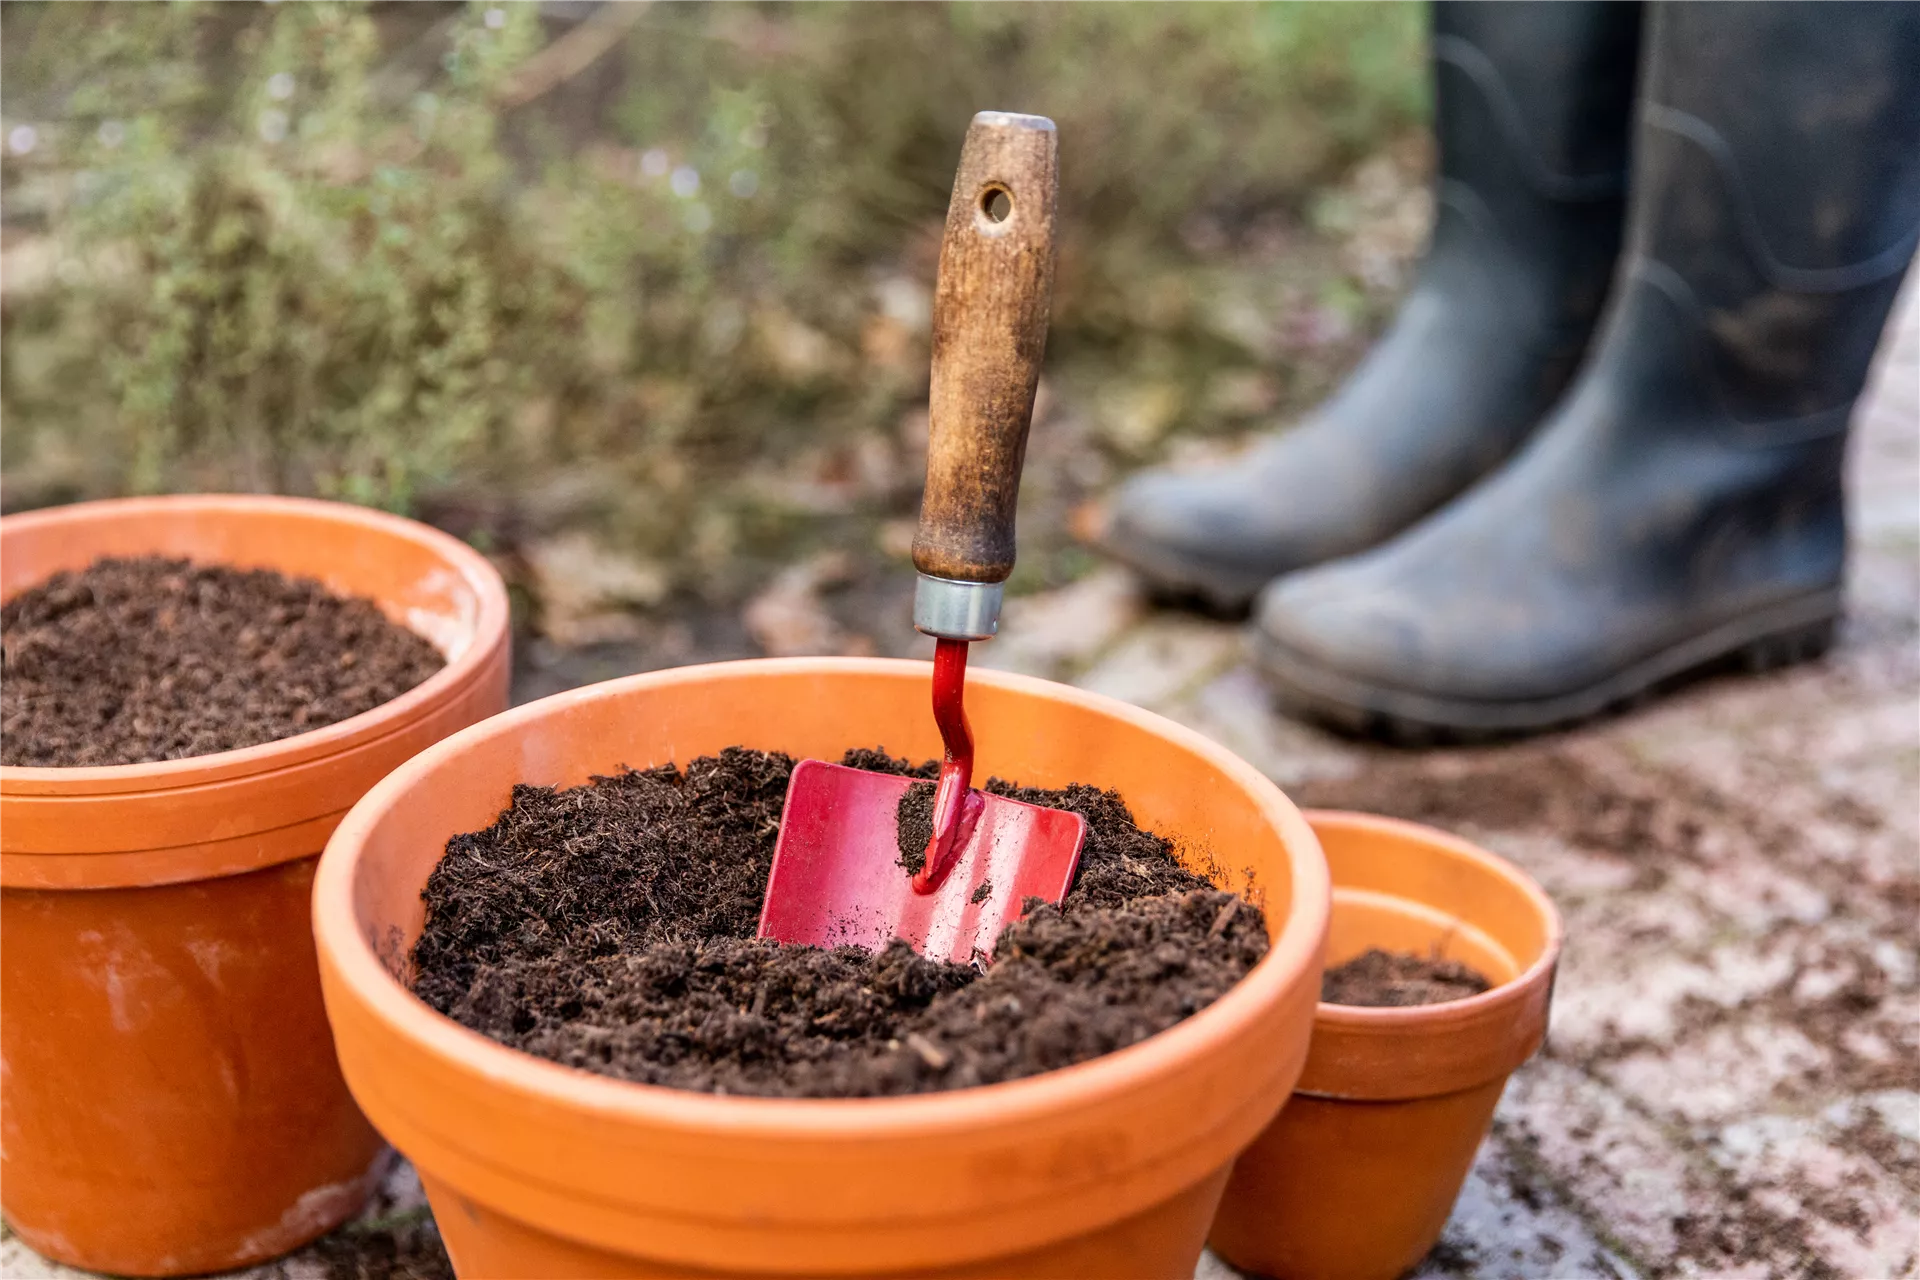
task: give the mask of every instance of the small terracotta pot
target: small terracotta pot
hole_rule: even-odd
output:
[[[314,920],[329,1015],[350,1087],[371,1119],[419,1168],[456,1269],[463,1277],[859,1274],[899,1276],[1191,1276],[1233,1157],[1271,1120],[1298,1076],[1315,1001],[1328,903],[1325,867],[1307,824],[1268,779],[1201,736],[1126,704],[1041,681],[982,670],[969,677],[968,708],[980,748],[979,771],[1048,787],[1085,780],[1117,788],[1143,825],[1175,837],[1181,857],[1262,900],[1274,943],[1269,955],[1219,1001],[1165,1032],[1107,1057],[1021,1081],[908,1098],[808,1100],[721,1097],[623,1082],[552,1064],[499,1045],[429,1010],[400,981],[423,923],[422,887],[450,836],[491,824],[518,783],[568,787],[614,769],[684,761],[737,744],[832,760],[849,747],[881,745],[918,759],[939,753],[925,662],[789,658],[694,667],[612,681],[526,705],[432,747],[384,780],[350,813],[328,845],[315,887]]]
[[[421,524],[340,504],[270,497],[207,496],[88,503],[0,519],[0,598],[104,556],[163,554],[318,578],[334,590],[367,596],[441,647],[449,665],[400,698],[335,725],[254,747],[182,760],[109,767],[0,767],[0,1203],[12,1228],[38,1253],[94,1271],[143,1275],[204,1273],[266,1260],[321,1234],[359,1209],[388,1155],[341,1082],[319,990],[307,910],[318,852],[343,814],[376,780],[418,750],[506,705],[509,637],[505,586],[481,555]]]
[[[1510,863],[1455,837],[1417,824],[1353,813],[1312,811],[1306,815],[1323,845],[1335,887],[1326,963],[1335,966],[1373,947],[1464,960],[1498,984],[1480,996],[1410,1009],[1318,1005],[1309,1058],[1293,1098],[1275,1121],[1237,1162],[1210,1236],[1215,1252],[1242,1269],[1287,1280],[1393,1280],[1420,1260],[1439,1237],[1508,1078],[1543,1043],[1562,929],[1556,908],[1534,881]]]

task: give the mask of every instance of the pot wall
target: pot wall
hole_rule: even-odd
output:
[[[307,921],[315,857],[235,876],[141,889],[0,892],[0,1041],[5,1053],[4,1189],[7,1220],[28,1245],[45,1255],[111,1273],[182,1274],[225,1269],[290,1250],[357,1210],[379,1175],[385,1147],[357,1109],[333,1065]]]
[[[1185,1280],[1192,1275],[1229,1173],[1224,1167],[1200,1183],[1120,1221],[1027,1252],[911,1271],[915,1280],[997,1280],[1019,1276],[1150,1277]],[[517,1219],[496,1212],[433,1179],[422,1178],[449,1254],[462,1280],[516,1280],[535,1275],[561,1275],[585,1279],[765,1275],[769,1272],[714,1271],[608,1251],[538,1230]]]
[[[321,1000],[308,909],[318,851],[346,809],[382,774],[425,745],[505,706],[508,654],[505,588],[483,558],[454,540],[413,522],[337,504],[273,498],[214,496],[84,504],[0,519],[0,594],[10,595],[64,568],[81,568],[103,555],[169,554],[317,577],[334,589],[368,596],[441,647],[450,664],[410,693],[351,720],[274,743],[187,760],[98,768],[0,768],[0,1203],[12,1228],[36,1251],[74,1265],[117,1274],[189,1274],[237,1267],[288,1251],[357,1212],[389,1156],[341,1081]]]
[[[1326,963],[1336,966],[1372,947],[1441,955],[1474,965],[1497,985],[1470,999],[1412,1009],[1318,1005],[1309,1057],[1295,1094],[1274,1122],[1237,1161],[1210,1236],[1214,1251],[1244,1270],[1285,1280],[1393,1280],[1420,1261],[1439,1237],[1511,1072],[1535,1052],[1544,1039],[1562,925],[1549,899],[1523,872],[1491,854],[1432,828],[1365,815],[1315,811],[1308,815],[1327,855],[1335,889]]]
[[[339,828],[323,860],[313,906],[328,1007],[349,1085],[372,1121],[419,1167],[461,1274],[1014,1275],[1190,1276],[1229,1162],[1268,1122],[1297,1079],[1316,994],[1327,903],[1323,864],[1306,823],[1270,782],[1213,743],[1125,704],[1027,678],[979,671],[968,694],[982,770],[1046,787],[1089,779],[1118,788],[1144,825],[1178,835],[1180,857],[1263,899],[1275,948],[1251,974],[1212,1007],[1137,1046],[1076,1067],[1002,1085],[906,1098],[837,1100],[723,1098],[621,1082],[560,1067],[502,1047],[430,1011],[395,979],[424,922],[420,891],[450,836],[491,823],[518,782],[569,787],[613,768],[685,761],[735,743],[825,759],[877,742],[911,757],[937,754],[926,663],[802,658],[722,664],[630,677],[523,706],[429,749],[377,786]]]

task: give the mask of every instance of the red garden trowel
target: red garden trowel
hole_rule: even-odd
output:
[[[1086,831],[1083,817],[972,790],[973,743],[963,705],[968,644],[995,635],[1005,582],[1014,565],[1014,509],[1051,303],[1058,136],[1050,119],[985,111],[974,118],[965,141],[946,220],[932,322],[929,468],[912,559],[919,572],[914,607],[915,628],[936,638],[931,707],[946,749],[932,806],[932,832],[917,872],[903,867],[897,814],[913,780],[814,760],[802,760],[792,774],[758,935],[788,942],[880,948],[897,936],[930,958],[966,963],[989,954],[996,937],[1032,896],[1057,903],[1071,884]]]

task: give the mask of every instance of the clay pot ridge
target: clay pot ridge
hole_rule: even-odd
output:
[[[1314,810],[1305,815],[1324,840],[1343,840],[1354,834],[1421,842],[1473,867],[1513,897],[1507,909],[1520,919],[1518,941],[1505,941],[1473,923],[1468,912],[1435,911],[1453,936],[1444,942],[1448,955],[1475,965],[1495,984],[1486,991],[1460,1000],[1413,1007],[1367,1007],[1320,1003],[1316,1013],[1316,1048],[1296,1092],[1312,1095],[1380,1099],[1423,1096],[1468,1087],[1511,1072],[1528,1059],[1541,1043],[1564,931],[1558,911],[1537,883],[1509,863],[1455,836],[1418,824],[1367,814]],[[1360,903],[1373,892],[1336,877],[1336,902]],[[1393,1047],[1415,1034],[1434,1039],[1415,1057]],[[1365,947],[1329,955],[1329,964],[1341,962]]]
[[[509,608],[503,585],[483,556],[455,538],[401,517],[341,503],[266,495],[187,495],[88,502],[4,516],[8,563],[0,566],[0,600],[64,571],[76,571],[109,556],[166,555],[241,568],[266,567],[316,579],[337,592],[368,594],[353,581],[358,575],[327,559],[328,546],[316,546],[289,565],[295,545],[273,541],[263,548],[250,527],[255,520],[353,528],[433,548],[440,561],[406,593],[417,602],[390,609],[390,616],[432,641],[447,660],[444,668],[401,696],[353,717],[271,742],[190,758],[106,766],[52,767],[0,765],[0,779],[9,794],[73,795],[190,787],[230,777],[268,773],[384,736],[444,698],[448,689],[468,683],[495,654],[496,645],[482,642],[503,634]],[[467,592],[447,590],[456,576]],[[438,596],[437,609],[416,601]]]
[[[187,759],[92,767],[0,766],[0,885],[19,888],[93,888],[153,885],[250,870],[317,853],[339,816],[389,769],[431,742],[505,706],[509,669],[509,610],[503,581],[480,554],[448,535],[399,517],[337,503],[267,496],[206,495],[97,502],[7,516],[0,523],[6,554],[0,566],[0,595],[8,595],[106,556],[167,555],[313,577],[334,591],[374,597],[391,617],[432,640],[447,658],[445,667],[394,700],[343,721],[266,743]]]
[[[312,908],[325,988],[349,1083],[376,1124],[420,1169],[460,1274],[680,1274],[699,1266],[728,1274],[1190,1274],[1232,1157],[1267,1123],[1297,1076],[1317,986],[1328,899],[1325,869],[1306,823],[1267,778],[1199,735],[1123,703],[1025,677],[979,671],[968,697],[984,771],[1047,787],[1083,780],[1117,786],[1143,824],[1190,842],[1180,853],[1199,865],[1238,846],[1269,913],[1271,953],[1221,999],[1165,1032],[1110,1055],[1027,1079],[943,1093],[876,1099],[723,1098],[596,1077],[506,1048],[427,1009],[398,979],[423,917],[418,891],[451,835],[490,823],[517,781],[567,787],[619,765],[641,768],[738,744],[816,757],[879,743],[906,755],[937,753],[925,663],[867,659],[779,659],[686,668],[613,681],[520,707],[424,751],[374,788],[341,825],[323,859]]]

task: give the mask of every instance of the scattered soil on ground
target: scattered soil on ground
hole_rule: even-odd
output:
[[[311,1249],[325,1270],[326,1280],[454,1280],[455,1273],[431,1215],[424,1208],[389,1220],[352,1224],[318,1240]]]
[[[778,1096],[872,1096],[944,1090],[1010,1080],[1081,1062],[1143,1040],[1205,1007],[1241,978],[1268,950],[1261,911],[1178,864],[1166,839],[1138,828],[1118,795],[1086,785],[1051,792],[989,780],[988,791],[1081,813],[1089,825],[1077,880],[1060,906],[1041,904],[1001,934],[990,969],[928,961],[898,941],[879,953],[778,944],[754,939],[792,759],[734,747],[687,764],[620,773],[568,791],[522,786],[491,828],[455,837],[426,885],[427,925],[413,952],[416,991],[430,1006],[508,1046],[607,1076],[700,1091]],[[913,768],[878,751],[851,751],[843,763],[929,779],[936,766]]]
[[[1288,792],[1303,807],[1355,809],[1423,822],[1469,835],[1531,834],[1632,867],[1634,893],[1657,892],[1677,873],[1740,880],[1744,861],[1760,857],[1771,867],[1828,895],[1854,927],[1837,935],[1826,922],[1779,925],[1768,942],[1769,950],[1795,949],[1799,962],[1777,985],[1734,1005],[1693,995],[1681,998],[1676,1013],[1691,1038],[1762,1014],[1798,1030],[1826,1052],[1818,1066],[1780,1081],[1775,1096],[1795,1106],[1847,1092],[1910,1087],[1915,1025],[1887,981],[1875,950],[1888,943],[1901,944],[1920,897],[1914,877],[1869,882],[1810,843],[1804,828],[1771,818],[1762,807],[1723,793],[1682,771],[1606,753],[1581,753],[1548,743],[1420,755],[1383,751],[1352,777],[1308,780]],[[1636,1034],[1619,1034],[1584,1054],[1588,1066],[1667,1045]],[[1864,807],[1829,801],[1827,815],[1854,830],[1870,833],[1879,821]],[[1798,986],[1806,966],[1846,975],[1840,985],[1811,998]],[[1640,935],[1650,946],[1672,943],[1662,925]]]
[[[933,835],[932,817],[936,788],[933,783],[917,781],[903,794],[896,808],[896,834],[899,856],[897,864],[910,875],[917,875],[925,865],[927,847]]]
[[[389,620],[371,600],[336,596],[314,580],[158,557],[100,560],[84,571],[60,573],[0,605],[4,679],[0,679],[0,761],[11,766],[101,766],[186,758],[255,745],[336,723],[387,702],[424,681],[445,664],[428,640]]]
[[[1373,948],[1323,973],[1321,999],[1325,1003],[1369,1007],[1406,1007],[1444,1003],[1487,992],[1493,984],[1477,970],[1461,962]]]
[[[1308,807],[1352,809],[1465,831],[1544,832],[1588,850],[1622,856],[1643,867],[1647,881],[1634,887],[1655,889],[1674,861],[1696,862],[1714,813],[1695,792],[1675,793],[1677,781],[1665,777],[1626,779],[1605,775],[1570,754],[1530,746],[1487,750],[1444,757],[1386,756],[1350,778],[1309,780],[1289,790],[1296,802]]]
[[[1455,1241],[1443,1237],[1435,1243],[1421,1262],[1412,1269],[1412,1274],[1440,1275],[1470,1277],[1476,1274],[1479,1260],[1472,1250]]]

